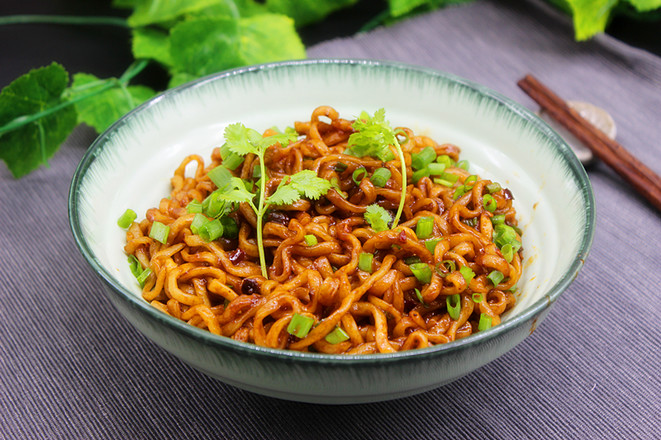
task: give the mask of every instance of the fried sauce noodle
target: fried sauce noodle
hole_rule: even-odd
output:
[[[493,240],[492,216],[499,215],[510,226],[518,225],[510,191],[503,188],[491,194],[497,205],[493,213],[484,208],[483,198],[491,181],[479,178],[466,193],[454,201],[455,188],[466,180],[470,173],[456,166],[445,169],[459,178],[453,187],[435,183],[430,177],[422,177],[414,184],[408,181],[402,220],[394,229],[376,232],[363,217],[367,206],[375,203],[393,213],[399,207],[402,179],[400,159],[385,162],[369,157],[360,158],[343,154],[353,130],[351,120],[342,119],[332,107],[324,106],[314,109],[310,121],[294,123],[300,138],[286,147],[278,144],[269,148],[264,158],[268,176],[267,194],[273,193],[282,179],[303,170],[313,170],[320,178],[337,179],[337,185],[317,201],[302,199],[288,206],[279,206],[264,216],[263,239],[269,278],[264,278],[259,264],[255,212],[244,202],[230,215],[239,226],[238,238],[205,241],[190,230],[194,215],[185,208],[193,200],[202,201],[217,188],[206,173],[223,162],[218,147],[212,152],[210,164],[197,154],[187,156],[173,173],[171,195],[146,212],[146,218],[132,223],[127,232],[125,250],[151,271],[141,291],[144,299],[165,313],[215,334],[267,347],[334,354],[362,354],[395,352],[450,342],[477,332],[480,315],[490,316],[492,325],[500,324],[502,314],[515,305],[514,287],[521,275],[522,265],[519,251],[508,261]],[[411,176],[411,155],[430,145],[438,155],[447,155],[457,162],[461,150],[453,144],[439,144],[428,137],[415,135],[409,128],[397,128],[405,133],[401,146]],[[391,176],[384,187],[375,186],[367,177],[356,184],[351,175],[357,167],[364,167],[369,175],[382,166],[390,170]],[[439,240],[432,253],[416,235],[415,226],[421,217],[433,217],[433,238]],[[295,314],[314,318],[314,327],[302,338],[292,335],[286,330]],[[414,275],[408,263],[413,256],[433,269],[430,283],[422,283]],[[251,181],[259,159],[250,153],[232,174]],[[171,227],[165,245],[148,236],[154,220]],[[358,269],[360,253],[373,253],[373,273]],[[447,296],[460,295],[460,311],[455,320],[449,315]],[[339,326],[350,338],[332,344],[324,338]],[[496,269],[505,277],[496,285],[486,276]],[[468,283],[459,268],[469,267],[475,275]],[[303,237],[314,234],[318,244],[308,245]],[[263,135],[275,134],[269,129]]]

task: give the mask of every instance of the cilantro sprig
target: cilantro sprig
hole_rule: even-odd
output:
[[[226,147],[233,153],[242,156],[253,154],[258,157],[260,170],[259,193],[257,205],[256,206],[254,200],[257,195],[247,189],[243,180],[236,177],[232,177],[229,184],[219,191],[216,197],[230,204],[234,204],[243,202],[248,203],[255,213],[257,218],[256,230],[261,270],[264,277],[268,279],[263,242],[263,219],[269,207],[279,205],[286,205],[291,204],[304,197],[315,200],[326,194],[332,185],[328,180],[318,177],[314,171],[308,170],[303,170],[293,175],[283,178],[274,192],[266,197],[266,183],[268,176],[265,164],[265,155],[268,148],[277,144],[286,145],[295,140],[297,136],[290,132],[264,137],[254,129],[246,128],[242,123],[235,123],[228,126],[225,130]]]
[[[400,202],[396,215],[392,222],[392,228],[396,227],[402,214],[405,201],[407,185],[407,168],[402,149],[397,138],[397,134],[385,118],[385,109],[381,108],[375,112],[373,117],[363,111],[353,124],[352,127],[357,132],[351,134],[348,140],[348,147],[343,153],[358,157],[363,157],[368,156],[375,157],[383,161],[389,161],[395,158],[391,148],[392,146],[396,150],[401,166],[402,184]]]

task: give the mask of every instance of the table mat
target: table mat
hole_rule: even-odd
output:
[[[493,439],[551,438],[568,439],[601,438],[660,438],[661,367],[660,356],[661,216],[602,163],[588,167],[597,202],[597,222],[593,249],[578,277],[533,334],[508,354],[451,384],[423,394],[387,402],[360,405],[328,406],[282,401],[239,390],[199,373],[150,342],[124,321],[101,292],[101,283],[77,251],[67,221],[67,194],[74,169],[95,136],[89,128],[79,127],[46,167],[16,181],[3,165],[0,173],[0,439],[193,439],[197,438],[296,439],[416,439],[420,438]],[[617,139],[656,172],[661,172],[661,59],[605,36],[580,44],[573,41],[570,21],[541,3],[491,0],[450,7],[361,35],[322,43],[307,50],[310,58],[337,57],[387,59],[434,68],[477,81],[535,110],[537,106],[516,87],[516,80],[531,72],[566,99],[586,100],[611,112],[618,126]]]

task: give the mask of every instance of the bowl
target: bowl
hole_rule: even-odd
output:
[[[69,197],[69,221],[78,248],[94,272],[103,280],[107,297],[117,310],[146,337],[193,367],[224,382],[257,393],[290,400],[338,404],[380,401],[407,396],[442,386],[486,364],[510,350],[532,333],[577,275],[591,247],[595,218],[594,198],[586,173],[569,146],[547,125],[524,107],[482,86],[450,74],[414,66],[371,60],[318,59],[259,65],[222,72],[167,91],[130,112],[98,137],[83,157],[73,177]],[[141,215],[169,192],[169,177],[185,155],[195,152],[208,158],[212,148],[223,143],[223,128],[236,121],[259,130],[274,126],[287,126],[298,120],[308,120],[313,109],[320,105],[331,105],[346,119],[384,107],[389,121],[396,126],[406,126],[439,142],[454,142],[471,164],[471,172],[504,184],[514,195],[524,239],[524,272],[520,281],[516,306],[508,312],[500,325],[444,345],[389,354],[342,356],[269,349],[211,334],[162,313],[141,298],[140,289],[130,271],[123,250],[126,237],[115,221],[129,206]]]

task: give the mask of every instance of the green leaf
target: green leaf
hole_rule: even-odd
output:
[[[275,14],[263,14],[239,20],[240,42],[239,51],[244,63],[249,65],[270,62],[305,58],[305,48],[295,29],[293,20],[283,15]]]
[[[650,11],[661,8],[661,0],[627,0],[628,3],[632,4],[637,11],[641,12],[645,12]]]
[[[588,39],[596,34],[604,31],[608,22],[612,10],[617,4],[619,0],[567,0],[573,15],[573,19],[575,31],[575,38],[580,41]]]
[[[20,177],[34,170],[44,163],[58,150],[60,145],[76,126],[76,110],[72,105],[19,128],[0,135],[0,157],[7,165],[14,177]],[[17,118],[42,112],[66,101],[62,96],[68,82],[68,74],[62,66],[55,62],[48,66],[32,70],[13,81],[0,92],[0,126],[4,126]]]
[[[166,66],[171,67],[173,63],[170,53],[170,43],[169,34],[161,30],[150,28],[139,28],[132,31],[132,51],[135,59],[152,59],[157,61]]]
[[[266,0],[266,6],[269,11],[290,16],[295,22],[296,26],[301,26],[320,21],[332,12],[355,4],[358,0],[326,0],[322,1],[316,0]]]
[[[258,145],[262,138],[262,137],[256,130],[245,127],[242,123],[236,123],[228,125],[224,132],[227,147],[234,153],[243,156],[251,153],[253,154],[260,155],[260,149]]]
[[[326,179],[320,178],[313,170],[303,170],[291,176],[289,184],[300,194],[305,196],[307,198],[315,200],[319,199],[321,196],[326,194],[331,187],[331,183]]]
[[[222,18],[197,18],[181,22],[172,28],[170,39],[170,52],[174,73],[185,73],[199,77],[245,64],[240,52],[240,43],[238,22],[230,18],[220,17]]]
[[[390,13],[393,17],[397,17],[402,16],[410,12],[416,8],[429,3],[429,0],[388,0],[389,5]]]
[[[78,114],[78,121],[90,125],[100,133],[121,117],[140,104],[154,96],[155,92],[150,88],[143,86],[130,86],[122,87],[118,81],[118,86],[89,98],[80,101],[75,104]],[[80,94],[90,92],[100,88],[108,82],[117,81],[113,79],[100,80],[92,74],[78,73],[74,77],[70,95],[72,99]],[[85,86],[94,85],[91,87]]]
[[[376,111],[373,117],[366,112],[362,112],[352,126],[357,132],[350,135],[348,142],[350,151],[345,151],[345,154],[350,154],[357,157],[363,157],[367,156],[376,157],[383,161],[388,161],[394,159],[394,155],[388,146],[394,145],[399,146],[394,130],[385,119],[385,111],[383,108]]]
[[[389,229],[389,224],[392,220],[391,214],[387,210],[380,206],[376,204],[368,205],[364,214],[365,219],[376,232],[384,231]]]
[[[188,13],[193,13],[218,4],[225,3],[225,0],[138,0],[136,4],[134,12],[128,17],[127,21],[131,27],[136,27],[168,22],[176,19]]]
[[[290,185],[285,183],[286,182],[286,178],[281,181],[281,182],[275,192],[268,197],[266,203],[269,205],[288,205],[300,199],[299,191]]]

